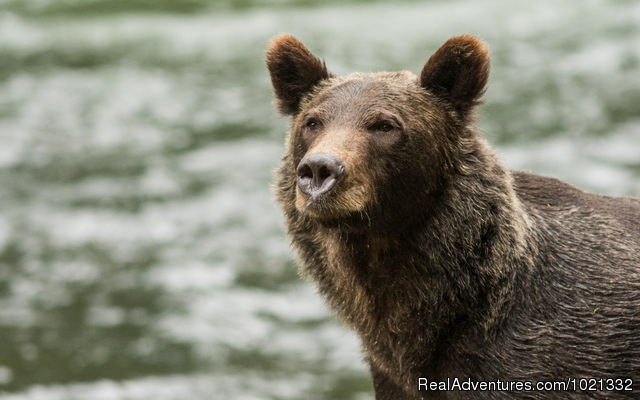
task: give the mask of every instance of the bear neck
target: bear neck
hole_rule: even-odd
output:
[[[438,197],[437,206],[429,208],[430,215],[416,217],[424,223],[393,233],[373,229],[352,231],[322,225],[299,215],[294,208],[284,209],[288,217],[289,233],[302,261],[304,271],[316,281],[320,293],[325,297],[340,319],[358,333],[369,358],[379,369],[393,375],[408,368],[418,371],[445,371],[447,360],[453,360],[457,351],[464,352],[458,345],[464,336],[466,347],[471,342],[481,345],[492,342],[516,302],[518,294],[516,287],[526,281],[532,268],[532,223],[515,193],[510,172],[502,166],[482,138],[474,137],[462,144],[457,172],[448,182]],[[295,192],[295,183],[291,182],[287,190],[281,185],[279,195],[282,204],[294,204],[282,198]]]

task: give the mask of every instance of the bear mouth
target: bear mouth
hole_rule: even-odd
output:
[[[313,218],[329,221],[330,220],[370,220],[369,204],[367,192],[362,185],[353,185],[345,180],[341,180],[340,182],[336,182],[334,188],[327,192],[314,196],[309,195],[303,192],[299,185],[297,190],[296,207],[299,212]]]
[[[344,211],[340,211],[339,202],[335,197],[334,193],[316,193],[308,194],[302,191],[299,185],[298,192],[298,201],[297,208],[302,212],[318,218],[325,217],[325,218],[336,217],[344,213]]]

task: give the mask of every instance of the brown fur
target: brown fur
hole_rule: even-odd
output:
[[[423,69],[420,76],[421,85],[435,94],[449,101],[462,119],[467,120],[469,116],[468,112],[481,103],[478,99],[483,95],[489,76],[489,60],[488,49],[480,42],[469,35],[463,35],[449,40],[428,60]]]
[[[506,170],[471,125],[473,109],[479,102],[490,72],[487,47],[470,35],[450,39],[428,60],[419,78],[408,72],[331,76],[324,65],[294,38],[285,34],[273,40],[266,57],[280,111],[293,117],[284,159],[278,174],[276,195],[284,210],[289,234],[304,268],[341,319],[358,333],[371,368],[377,399],[469,398],[583,398],[583,392],[438,392],[417,390],[418,377],[439,380],[456,377],[476,381],[565,380],[569,378],[636,378],[633,392],[594,392],[589,395],[602,398],[631,398],[640,388],[640,201],[589,195],[557,180]],[[330,191],[315,201],[298,189],[296,168],[307,155],[316,153],[333,154],[345,168],[344,178]]]
[[[267,63],[278,102],[277,105],[280,112],[286,115],[293,115],[299,111],[298,107],[302,96],[310,91],[317,82],[330,77],[324,63],[310,53],[301,43],[291,36],[283,35],[274,40],[271,50],[267,55]]]

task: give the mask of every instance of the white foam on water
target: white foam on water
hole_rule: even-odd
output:
[[[5,400],[118,400],[122,399],[135,400],[224,400],[229,399],[250,400],[264,400],[271,399],[275,396],[280,399],[296,399],[305,398],[307,392],[315,382],[315,378],[306,373],[291,374],[286,377],[278,377],[267,374],[261,375],[255,372],[248,372],[241,375],[223,374],[210,374],[178,375],[162,377],[150,377],[141,379],[118,382],[106,380],[88,384],[80,384],[41,386],[35,386],[22,393],[10,395],[0,395],[0,399]]]

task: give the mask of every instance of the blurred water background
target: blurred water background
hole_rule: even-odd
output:
[[[547,0],[400,1],[396,2],[289,0],[1,0],[0,15],[0,400],[373,399],[372,387],[354,335],[334,322],[310,283],[300,280],[269,188],[273,169],[278,165],[288,121],[276,115],[268,75],[263,61],[265,45],[282,31],[296,35],[338,75],[351,72],[408,69],[418,74],[430,54],[450,36],[466,33],[481,36],[491,47],[493,67],[485,104],[479,111],[479,125],[510,167],[562,178],[585,190],[616,195],[640,196],[640,5],[637,1]]]

